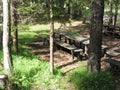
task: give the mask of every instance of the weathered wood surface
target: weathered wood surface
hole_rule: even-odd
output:
[[[70,50],[74,50],[78,48],[73,45],[68,44],[60,41],[58,41],[56,42],[55,43],[60,46]]]
[[[113,37],[117,37],[120,38],[120,26],[114,26],[116,27],[112,26],[105,25],[103,26],[105,30],[103,30],[105,34],[112,34]]]
[[[64,37],[71,40],[82,42],[86,40],[87,40],[89,39],[81,36],[71,35],[73,34],[68,34],[67,32],[61,31],[62,32],[58,31],[60,32],[55,32],[55,34],[59,35],[60,39],[62,38],[60,37]]]
[[[83,49],[75,47],[74,45],[71,45],[67,43],[60,41],[56,41],[55,44],[62,47],[63,48],[67,49],[71,51],[71,59],[73,60],[75,55],[73,54],[77,53],[78,54],[77,57],[79,57],[81,59],[80,51],[81,52],[83,52]]]
[[[107,56],[110,57],[105,61],[109,63],[120,67],[120,45],[118,45],[112,48],[107,52]]]
[[[55,32],[55,35],[56,33],[59,37],[59,41],[62,41],[69,44],[74,45],[78,48],[82,48],[85,55],[89,55],[86,53],[88,52],[88,48],[90,41],[89,43],[89,38],[84,37],[80,36],[73,35],[66,33],[68,32],[60,31],[62,32],[58,31],[60,32]],[[101,49],[102,51],[102,55],[103,57],[106,53],[107,48],[108,50],[108,46],[104,45],[103,44]],[[75,44],[77,43],[75,42],[79,43],[79,46]],[[65,47],[66,43],[65,45],[62,47]],[[56,39],[56,36],[55,37]],[[57,44],[58,44],[58,43],[57,42]],[[60,44],[60,43],[59,42],[59,44]],[[70,48],[69,47],[69,49],[70,49]]]

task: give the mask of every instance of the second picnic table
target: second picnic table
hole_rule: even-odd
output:
[[[73,35],[63,31],[58,31],[60,32],[55,32],[55,37],[57,33],[59,40],[57,41],[62,41],[70,45],[74,45],[75,47],[83,49],[83,51],[84,55],[88,55],[88,47],[90,42],[88,37],[87,39],[86,37]],[[107,48],[108,50],[108,46],[104,45],[103,44],[101,49],[103,54],[102,56],[104,56],[106,53]],[[58,44],[58,43],[57,42],[57,44]]]

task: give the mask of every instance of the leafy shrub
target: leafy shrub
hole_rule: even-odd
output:
[[[70,80],[74,85],[75,83],[76,88],[79,90],[115,90],[115,83],[112,78],[111,74],[109,72],[105,72],[104,70],[104,72],[96,73],[88,73],[85,71],[80,72],[82,71],[76,71],[78,72],[73,72],[75,73],[71,76]]]

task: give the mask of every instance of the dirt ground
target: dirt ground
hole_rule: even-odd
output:
[[[81,61],[76,58],[73,60],[71,60],[71,58],[70,54],[64,51],[60,50],[56,50],[54,53],[54,62],[55,62],[54,64],[60,69],[61,69],[62,72],[66,74],[68,72],[80,66],[81,65],[87,65],[87,60],[83,60]],[[42,60],[49,61],[50,56],[49,51],[50,53],[49,49],[49,45],[43,45],[43,41],[36,41],[32,43],[29,46],[30,51],[42,59]],[[84,25],[79,21],[77,21],[73,23],[69,26],[69,24],[65,29],[65,30],[72,29],[76,31],[76,32],[81,34],[81,35],[85,37],[89,37],[89,27],[90,27],[88,23],[88,25]],[[112,37],[109,35],[104,35],[103,33],[103,44],[108,45],[110,47],[111,47],[117,44],[120,44],[120,39],[113,37]],[[102,66],[101,67],[102,69],[106,69],[110,67],[111,66],[107,63],[103,61],[101,63]],[[120,86],[120,77],[115,76],[117,77],[115,77],[117,83],[118,81]],[[103,58],[102,60],[104,60]]]

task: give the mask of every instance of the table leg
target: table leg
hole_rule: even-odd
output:
[[[74,50],[71,50],[71,59],[74,60]]]

